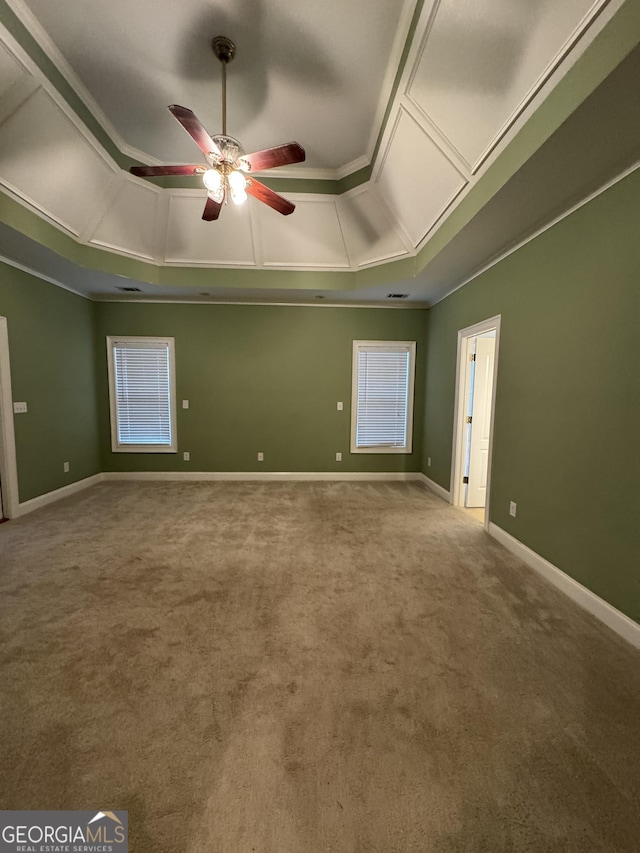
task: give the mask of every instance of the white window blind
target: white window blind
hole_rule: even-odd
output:
[[[411,431],[415,342],[388,343],[354,342],[354,370],[353,407],[352,452],[411,452]]]
[[[139,452],[163,451],[168,452],[175,450],[175,405],[173,389],[173,339],[134,338],[129,340],[119,339],[109,339],[110,349],[110,385],[112,412],[112,445],[114,450],[135,450]]]

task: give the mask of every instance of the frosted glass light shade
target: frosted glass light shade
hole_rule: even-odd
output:
[[[222,175],[215,169],[209,169],[203,175],[203,182],[214,201],[218,203],[222,202],[224,195],[224,183]]]
[[[246,179],[239,171],[234,171],[229,174],[227,179],[228,181],[232,200],[236,204],[241,204],[245,202],[247,198],[246,187]]]

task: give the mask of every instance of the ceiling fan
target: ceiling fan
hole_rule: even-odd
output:
[[[196,143],[206,158],[206,165],[133,166],[129,169],[132,174],[141,177],[200,175],[208,192],[202,219],[208,221],[217,220],[224,202],[230,196],[234,203],[241,204],[247,199],[247,193],[284,215],[289,215],[295,209],[295,205],[254,178],[249,173],[305,161],[305,151],[296,141],[245,155],[238,140],[226,134],[226,66],[235,56],[235,43],[223,36],[216,36],[212,42],[213,52],[222,64],[222,134],[211,137],[200,121],[190,109],[177,105],[168,106],[172,114]]]

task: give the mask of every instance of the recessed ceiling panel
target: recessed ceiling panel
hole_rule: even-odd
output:
[[[263,204],[258,204],[255,208],[256,221],[259,227],[264,266],[307,268],[349,268],[350,265],[334,200],[319,199],[315,201],[300,200],[291,197],[297,207],[290,216],[283,216]]]
[[[586,23],[588,14],[603,4],[592,0],[529,0],[525,2],[508,0],[442,0],[418,61],[408,95],[448,139],[472,167],[500,137],[512,118],[525,106],[529,98]]]
[[[0,43],[0,99],[4,97],[12,86],[20,79],[25,76],[26,72],[22,66],[8,50],[4,44]]]
[[[206,192],[174,191],[170,193],[165,262],[189,265],[254,266],[255,260],[249,203],[239,206],[228,204],[223,206],[218,221],[208,222],[201,219],[206,199]]]
[[[370,187],[366,190],[354,195],[342,197],[339,202],[340,217],[351,256],[359,267],[392,259],[408,253],[406,248],[397,230],[377,198],[376,191]]]
[[[424,236],[466,183],[464,178],[414,119],[405,110],[401,110],[392,130],[387,150],[379,173],[376,179],[383,198],[410,238],[416,248]]]
[[[98,199],[102,199],[108,184],[117,177],[79,130],[42,89],[38,89],[0,128],[0,180],[24,199],[77,235],[91,217]]]
[[[161,0],[113,0],[78,4],[78,0],[26,0],[27,6],[126,144],[165,162],[190,162],[198,152],[167,111],[167,105],[177,103],[193,109],[212,134],[221,130],[220,86],[221,68],[210,47],[212,37],[222,33],[235,41],[238,51],[228,70],[228,130],[250,151],[296,139],[306,148],[308,167],[337,169],[365,154],[374,129],[375,116],[389,64],[396,66],[399,56],[391,56],[398,27],[402,28],[400,48],[415,0],[325,0],[321,3],[298,3],[287,0]]]
[[[125,180],[122,185],[115,199],[108,209],[94,232],[90,242],[105,247],[132,254],[150,260],[155,259],[156,247],[156,236],[158,232],[158,212],[160,193],[157,189],[143,186],[131,180]]]

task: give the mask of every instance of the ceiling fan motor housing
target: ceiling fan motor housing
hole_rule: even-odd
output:
[[[231,168],[237,168],[241,166],[243,169],[248,170],[248,164],[245,160],[240,164],[240,158],[242,158],[245,152],[238,140],[229,136],[220,134],[211,137],[220,150],[220,156],[212,159],[213,165],[217,167],[221,166]]]

